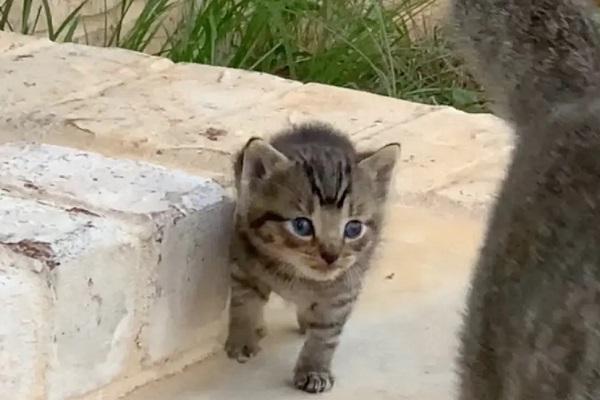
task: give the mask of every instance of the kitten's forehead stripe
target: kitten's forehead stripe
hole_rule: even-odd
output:
[[[351,191],[351,180],[353,158],[348,156],[337,149],[322,149],[317,147],[313,149],[311,153],[307,152],[298,153],[297,157],[309,182],[313,194],[318,198],[321,205],[332,205],[340,209]]]
[[[348,183],[345,188],[341,193],[341,194],[336,202],[336,207],[340,209],[342,208],[348,195],[350,192],[350,184]]]
[[[325,202],[324,198],[324,194],[322,190],[321,191],[321,186],[314,169],[313,165],[309,162],[302,162],[302,166],[310,184],[312,193],[318,198],[321,205]]]

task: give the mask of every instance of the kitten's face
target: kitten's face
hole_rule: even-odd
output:
[[[399,151],[399,145],[388,145],[358,163],[349,159],[343,153],[334,151],[326,154],[302,154],[299,158],[292,161],[259,138],[245,148],[244,165],[238,190],[238,215],[243,214],[251,241],[264,252],[293,267],[306,278],[317,280],[332,280],[354,263],[361,254],[375,245],[381,228],[382,214],[388,187]]]

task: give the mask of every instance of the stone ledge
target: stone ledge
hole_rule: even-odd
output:
[[[68,146],[112,156],[144,160],[213,178],[229,186],[231,155],[252,135],[266,136],[300,121],[317,119],[329,122],[346,131],[362,146],[378,146],[388,139],[402,142],[402,164],[397,176],[397,199],[403,203],[450,204],[468,212],[484,213],[492,200],[512,148],[512,130],[499,119],[487,114],[471,115],[449,107],[430,106],[352,90],[311,83],[305,84],[265,74],[204,65],[176,64],[164,59],[117,49],[102,49],[73,44],[57,44],[0,32],[0,85],[7,99],[0,120],[0,141],[29,140]],[[47,78],[48,71],[56,71],[52,79]],[[19,44],[11,47],[9,41]]]
[[[111,159],[100,155],[56,146],[15,143],[0,146],[0,214],[3,220],[0,229],[0,300],[4,305],[0,313],[0,391],[17,400],[42,399],[55,400],[74,399],[84,395],[112,399],[163,374],[173,364],[179,368],[203,358],[219,346],[228,289],[227,241],[230,229],[228,223],[232,204],[218,185],[208,180],[165,168],[135,161]]]

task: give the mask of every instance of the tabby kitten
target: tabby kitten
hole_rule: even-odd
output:
[[[517,144],[493,214],[473,277],[460,338],[458,365],[460,400],[569,400],[600,399],[600,28],[595,19],[596,9],[589,0],[454,0],[452,11],[458,46],[472,71],[504,117],[514,126]]]
[[[296,363],[293,381],[296,388],[309,393],[318,393],[330,390],[334,383],[331,365],[343,328],[351,313],[360,291],[382,228],[384,208],[393,171],[400,152],[400,144],[389,144],[374,152],[359,154],[348,138],[330,126],[319,123],[308,123],[278,134],[269,141],[257,138],[250,139],[236,157],[234,169],[237,194],[234,239],[232,243],[233,268],[231,278],[229,334],[225,347],[229,357],[243,363],[260,352],[259,342],[267,334],[262,311],[272,291],[296,305],[299,328],[307,337]]]

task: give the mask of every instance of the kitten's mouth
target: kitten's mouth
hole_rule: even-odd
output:
[[[336,274],[349,268],[355,261],[355,257],[341,257],[333,263],[328,263],[323,260],[313,260],[313,262],[309,264],[310,269],[315,271],[319,273],[327,275]]]
[[[296,270],[302,275],[307,278],[320,281],[326,281],[335,279],[352,264],[353,260],[346,258],[342,258],[331,264],[326,263],[325,261],[306,258],[302,260],[297,260],[298,262],[293,263]]]
[[[339,275],[342,270],[341,266],[336,264],[334,265],[321,264],[309,263],[305,263],[302,267],[298,266],[298,270],[301,274],[310,279],[321,281],[326,281],[334,279]]]
[[[332,265],[324,263],[322,264],[314,265],[310,266],[311,269],[318,272],[326,274],[332,273],[337,271],[341,269],[341,266],[334,264]]]
[[[327,281],[335,279],[340,274],[341,270],[340,268],[318,268],[310,267],[305,269],[303,274],[307,277],[314,280],[321,281]]]

